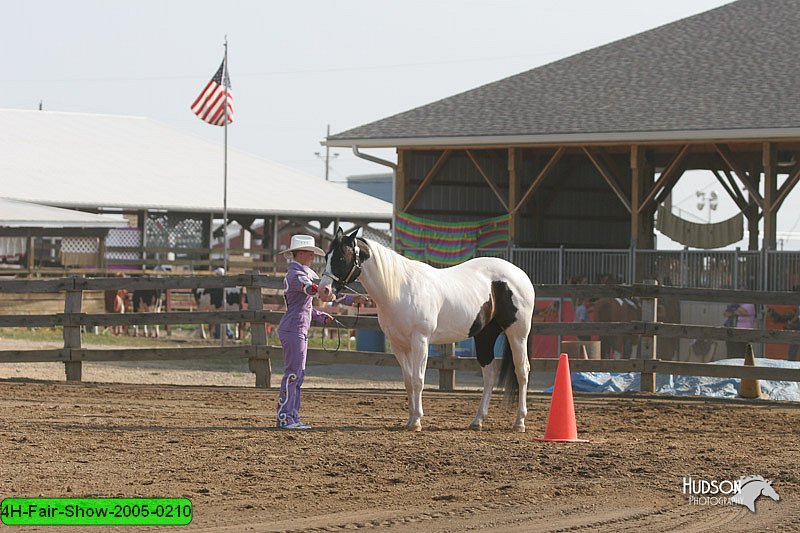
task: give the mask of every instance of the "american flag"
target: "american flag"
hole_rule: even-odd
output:
[[[206,122],[215,125],[221,126],[225,124],[225,101],[227,92],[227,123],[232,123],[234,118],[233,101],[230,80],[224,59],[218,70],[191,106],[192,111],[200,118]]]

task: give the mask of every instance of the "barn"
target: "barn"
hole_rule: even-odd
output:
[[[749,250],[776,250],[776,220],[784,201],[800,179],[800,97],[795,84],[800,75],[800,6],[792,0],[740,0],[429,104],[327,137],[329,147],[396,148],[395,216],[413,216],[444,223],[503,218],[509,221],[509,246],[539,248],[653,250],[658,209],[667,217],[671,189],[691,170],[711,171],[741,212],[749,234]],[[715,235],[703,248],[716,248],[723,239],[714,228],[698,229]]]
[[[223,218],[223,146],[182,133],[150,119],[139,117],[0,109],[0,174],[9,178],[0,184],[0,197],[92,213],[124,215],[130,226],[109,231],[106,264],[84,264],[84,270],[148,270],[167,263],[179,270],[208,271],[222,265],[222,256],[213,250],[223,231],[216,227]],[[275,252],[291,232],[315,232],[337,222],[386,225],[391,219],[391,204],[230,147],[228,151],[228,220],[233,224],[228,238],[239,237],[239,248],[231,249],[231,266],[234,271],[257,267],[269,272],[278,266]],[[29,262],[38,273],[48,273],[48,266],[34,256]],[[324,205],[307,202],[307,193],[328,199]],[[55,267],[63,275],[63,264]]]

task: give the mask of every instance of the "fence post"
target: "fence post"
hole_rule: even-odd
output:
[[[447,369],[441,368],[439,371],[439,391],[453,391],[455,388],[455,369]],[[449,343],[444,346],[444,351],[441,358],[443,365],[448,362],[455,363],[455,343]]]
[[[63,326],[64,348],[68,352],[70,360],[64,362],[65,366],[66,381],[81,381],[82,375],[82,361],[72,361],[71,349],[81,349],[81,343],[80,326],[75,323],[75,315],[80,314],[82,306],[82,289],[67,289],[65,300],[65,325]]]
[[[255,386],[261,388],[271,388],[271,362],[269,358],[249,358],[249,367],[251,372],[255,373],[256,378],[256,382]],[[260,286],[251,286],[246,287],[247,293],[248,310],[258,312],[263,310],[263,300]],[[253,346],[265,346],[267,342],[265,322],[251,322],[251,342]],[[257,275],[257,269],[252,275]]]
[[[639,359],[646,360],[651,360],[656,359],[657,347],[657,337],[652,334],[653,329],[653,325],[657,320],[657,298],[653,297],[642,298],[642,319],[645,328],[645,332],[640,339],[640,348]],[[655,373],[649,372],[642,372],[640,382],[640,391],[645,392],[654,393],[656,389],[656,377]],[[645,285],[653,286],[658,284],[656,280],[644,280]]]

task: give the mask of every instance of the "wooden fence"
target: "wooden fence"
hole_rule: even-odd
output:
[[[282,361],[282,347],[268,345],[265,324],[277,324],[284,313],[263,310],[262,289],[283,289],[283,279],[255,274],[231,276],[197,277],[82,278],[76,277],[46,280],[0,280],[0,293],[65,293],[63,314],[0,315],[0,327],[63,327],[64,347],[54,349],[0,351],[0,362],[64,362],[67,381],[81,381],[82,361],[190,360],[208,358],[247,358],[257,387],[271,387],[271,360]],[[642,376],[642,391],[654,392],[656,373],[788,381],[800,381],[800,369],[717,365],[659,360],[657,356],[657,336],[697,338],[754,343],[762,342],[800,344],[800,331],[748,330],[719,327],[661,323],[656,317],[657,299],[663,297],[706,302],[743,302],[800,305],[800,293],[672,288],[646,284],[631,285],[537,285],[537,297],[559,298],[594,297],[640,298],[643,303],[643,320],[626,323],[533,323],[532,333],[536,335],[639,335],[642,340],[638,357],[634,359],[610,360],[571,360],[572,371],[639,372]],[[83,291],[154,289],[193,289],[199,288],[246,287],[249,309],[244,311],[210,312],[131,313],[125,314],[82,313]],[[198,324],[251,322],[251,344],[227,346],[117,349],[88,349],[81,345],[81,327],[106,326]],[[398,365],[393,355],[385,353],[308,349],[309,362],[387,366]],[[479,366],[475,358],[456,358],[451,345],[442,356],[429,358],[428,367],[439,371],[441,389],[451,390],[455,388],[455,371],[477,371]],[[345,328],[379,329],[377,319],[373,317],[339,316]],[[559,360],[534,358],[532,362],[533,371],[554,371]]]

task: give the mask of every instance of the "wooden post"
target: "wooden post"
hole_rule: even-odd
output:
[[[278,270],[279,244],[279,223],[278,216],[274,214],[273,219],[273,224],[272,251],[273,275],[277,276]]]
[[[770,250],[776,250],[777,234],[776,230],[777,224],[776,210],[774,205],[777,194],[777,150],[773,143],[766,142],[762,144],[762,162],[764,174],[764,204],[763,208],[764,222],[763,249]]]
[[[516,206],[518,195],[519,184],[517,166],[518,150],[514,148],[508,148],[508,167],[509,179],[508,202],[508,206],[511,219],[509,222],[509,240],[513,243],[517,242],[519,235],[518,227],[520,218],[517,213]]]
[[[107,275],[106,269],[107,267],[106,259],[107,247],[106,238],[108,233],[104,233],[99,239],[99,247],[98,268],[102,271],[104,275]]]
[[[256,387],[261,388],[271,388],[271,363],[270,359],[252,358],[249,361],[249,368],[256,376]],[[263,300],[260,286],[247,286],[247,296],[248,310],[255,311],[263,311]],[[251,322],[251,343],[255,346],[266,346],[267,340],[265,323],[261,322]],[[259,274],[257,270],[252,272],[254,275]]]
[[[395,172],[394,195],[394,211],[401,211],[407,200],[406,187],[406,176],[404,160],[408,150],[397,149],[397,157],[398,165]]]
[[[81,349],[80,325],[75,325],[74,315],[81,313],[82,301],[82,290],[71,289],[66,292],[65,305],[65,324],[70,324],[63,327],[64,345],[65,350],[69,353],[69,360],[65,362],[66,381],[81,381],[82,373],[82,365],[81,361],[72,361],[71,349]]]
[[[26,252],[27,273],[28,277],[32,277],[34,269],[35,261],[35,244],[34,246],[35,238],[30,232],[27,237]]]
[[[656,359],[657,350],[656,345],[657,340],[655,336],[651,334],[641,335],[639,359],[648,360]],[[646,331],[653,331],[647,325],[657,321],[657,298],[646,298],[642,300],[642,321],[645,323]],[[641,372],[641,378],[640,391],[654,393],[656,389],[656,374],[651,372]],[[653,280],[645,280],[644,285],[657,285],[657,281]]]
[[[448,369],[443,368],[439,370],[439,391],[453,391],[455,388],[455,371],[454,369],[456,356],[455,355],[455,343],[450,343],[445,345],[444,352],[441,357],[442,361],[445,365],[450,362],[454,368]]]

